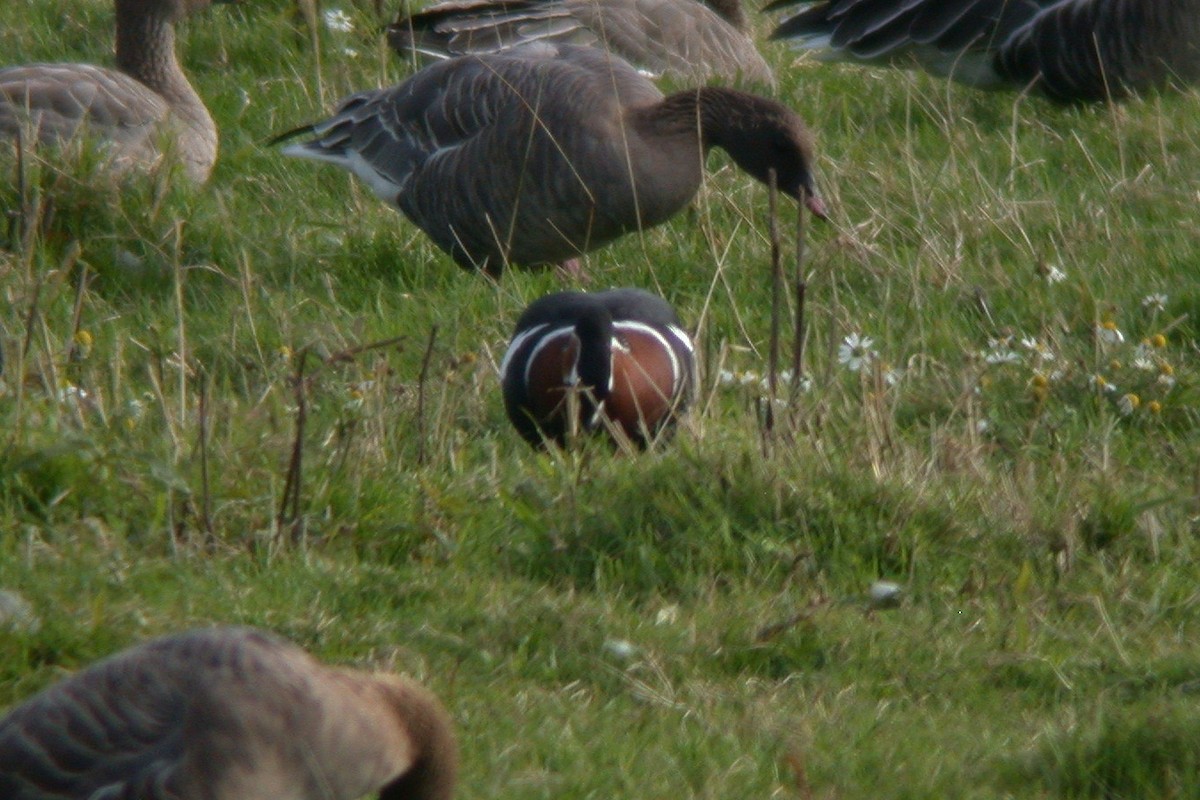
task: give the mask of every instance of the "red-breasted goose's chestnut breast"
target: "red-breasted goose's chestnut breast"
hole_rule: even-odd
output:
[[[326,666],[295,645],[256,629],[217,627],[159,638],[116,654],[35,695],[0,718],[0,798],[10,800],[358,800],[368,795],[384,800],[451,800],[459,758],[448,714],[430,691],[401,677]]]
[[[644,447],[676,419],[690,401],[696,385],[694,347],[673,309],[663,299],[642,290],[625,288],[594,293],[560,292],[542,297],[528,307],[519,319],[500,371],[507,413],[520,434],[535,447],[549,441],[564,443],[571,431],[607,430]]]

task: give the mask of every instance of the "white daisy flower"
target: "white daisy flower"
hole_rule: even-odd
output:
[[[1141,302],[1143,308],[1155,312],[1159,312],[1163,311],[1168,300],[1168,296],[1163,293],[1153,293],[1144,297]]]
[[[1133,354],[1132,365],[1137,369],[1145,371],[1152,371],[1156,369],[1156,364],[1153,353],[1153,349],[1148,341],[1144,341],[1136,346]]]
[[[90,396],[86,390],[69,383],[58,392],[58,401],[63,404],[70,401],[79,402],[87,402]]]
[[[989,338],[988,343],[988,351],[982,354],[986,363],[991,364],[1019,363],[1021,356],[1011,349],[1011,337],[1003,337],[1001,338]]]
[[[330,30],[338,32],[348,32],[354,29],[353,22],[347,13],[340,9],[334,8],[332,9],[326,9],[323,14],[325,26]]]
[[[1055,361],[1055,355],[1050,349],[1048,345],[1035,337],[1022,337],[1020,341],[1022,347],[1034,354],[1039,359],[1043,362]]]
[[[874,342],[872,338],[863,336],[856,332],[846,336],[838,349],[838,360],[853,372],[859,372],[870,366],[875,354],[872,348]]]
[[[1102,342],[1106,344],[1119,344],[1125,342],[1125,337],[1114,322],[1110,320],[1097,325],[1095,331],[1097,338]]]

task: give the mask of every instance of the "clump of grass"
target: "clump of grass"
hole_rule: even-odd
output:
[[[1107,705],[1066,728],[1048,732],[1026,757],[1008,767],[1006,778],[1014,785],[1026,785],[1026,781],[1035,782],[1058,798],[1124,798],[1190,796],[1200,778],[1200,727],[1194,707],[1185,703],[1165,706],[1114,707]]]

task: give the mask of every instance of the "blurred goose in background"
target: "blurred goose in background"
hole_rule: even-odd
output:
[[[746,19],[739,0],[532,0],[448,0],[398,20],[387,29],[389,44],[402,55],[416,52],[441,58],[493,53],[538,40],[605,48],[653,77],[665,75],[699,84],[714,79],[734,80],[738,78],[771,85],[774,76],[747,33]]]
[[[189,14],[205,9],[213,2],[230,2],[234,0],[116,0],[116,70],[87,64],[39,63],[0,69],[0,137],[11,138],[28,131],[41,143],[66,142],[81,134],[111,147],[112,166],[119,171],[135,166],[148,167],[158,163],[164,154],[159,148],[165,141],[172,156],[180,160],[189,178],[200,183],[208,178],[217,156],[218,136],[215,123],[178,63],[175,52],[175,24]]]
[[[740,167],[764,183],[775,169],[779,188],[823,218],[826,209],[814,186],[811,136],[798,116],[777,102],[730,89],[706,87],[664,97],[654,84],[624,61],[600,49],[537,42],[498,54],[462,57],[436,63],[395,87],[357,94],[346,100],[332,118],[276,137],[276,142],[307,133],[313,138],[286,146],[284,154],[331,162],[358,174],[383,200],[394,204],[462,266],[498,274],[506,264],[576,267],[573,259],[622,235],[662,223],[688,204],[701,185],[705,155],[712,146],[724,148]]]
[[[672,307],[660,297],[638,289],[624,288],[595,293],[561,292],[542,297],[530,305],[520,317],[500,369],[507,415],[523,438],[537,447],[551,441],[563,444],[572,432],[607,430],[643,447],[651,443],[687,407],[696,389],[694,346]],[[577,418],[571,419],[572,393],[577,393],[574,408]]]
[[[457,774],[457,751],[447,714],[431,692],[400,677],[323,666],[299,648],[273,635],[247,628],[213,628],[164,637],[127,650],[94,665],[32,697],[0,720],[0,798],[19,800],[354,800],[374,792],[382,800],[450,800]]]
[[[820,51],[823,58],[916,66],[979,87],[1032,87],[1061,102],[1095,101],[1121,97],[1176,82],[1187,84],[1200,79],[1200,0],[820,0],[775,0],[767,9],[801,6],[800,12],[778,25],[770,38],[794,40],[798,47]]]

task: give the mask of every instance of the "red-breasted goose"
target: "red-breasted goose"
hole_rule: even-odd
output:
[[[766,84],[773,83],[773,74],[748,34],[740,0],[492,0],[445,0],[410,16],[402,16],[387,29],[389,44],[402,55],[415,52],[440,58],[497,52],[538,40],[606,48],[653,77],[664,75],[701,84],[713,79],[733,80],[739,78]]]
[[[795,40],[800,47],[821,51],[824,56],[865,62],[915,65],[975,86],[1023,88],[1030,85],[1056,100],[1067,102],[1105,100],[1177,82],[1187,84],[1200,79],[1200,0],[819,0],[776,0],[768,9],[802,5],[801,11],[778,26],[771,38]]]
[[[594,293],[562,292],[546,295],[528,306],[519,319],[501,367],[503,394],[508,415],[522,437],[537,447],[549,441],[563,443],[571,431],[618,430],[632,442],[646,446],[686,408],[696,388],[694,345],[671,306],[659,297],[642,290],[627,288]],[[579,415],[573,421],[569,415],[573,408]]]
[[[213,628],[159,638],[110,657],[41,692],[0,718],[0,797],[9,800],[355,800],[374,793],[382,800],[450,800],[457,774],[457,750],[446,711],[429,691],[400,677],[323,666],[299,648],[275,636],[249,628]]]
[[[286,146],[284,154],[332,162],[356,173],[383,199],[397,206],[462,266],[497,273],[508,263],[527,266],[561,264],[629,232],[660,224],[687,205],[701,185],[705,153],[713,146],[726,150],[737,164],[764,183],[774,168],[781,191],[805,203],[820,217],[826,213],[814,186],[811,137],[798,115],[777,102],[731,89],[708,87],[683,91],[665,98],[652,82],[624,61],[599,49],[537,42],[494,55],[461,57],[436,63],[395,87],[353,95],[330,119],[278,136],[276,141],[311,132],[311,139]]]
[[[156,165],[162,157],[160,145],[168,140],[171,155],[180,160],[189,178],[202,183],[210,173],[217,157],[218,135],[214,121],[178,63],[175,52],[175,24],[183,18],[216,2],[236,2],[232,0],[116,0],[116,70],[87,64],[39,63],[0,69],[0,138],[14,138],[19,131],[31,131],[42,143],[63,142],[81,134],[111,147],[112,166],[118,170]]]

